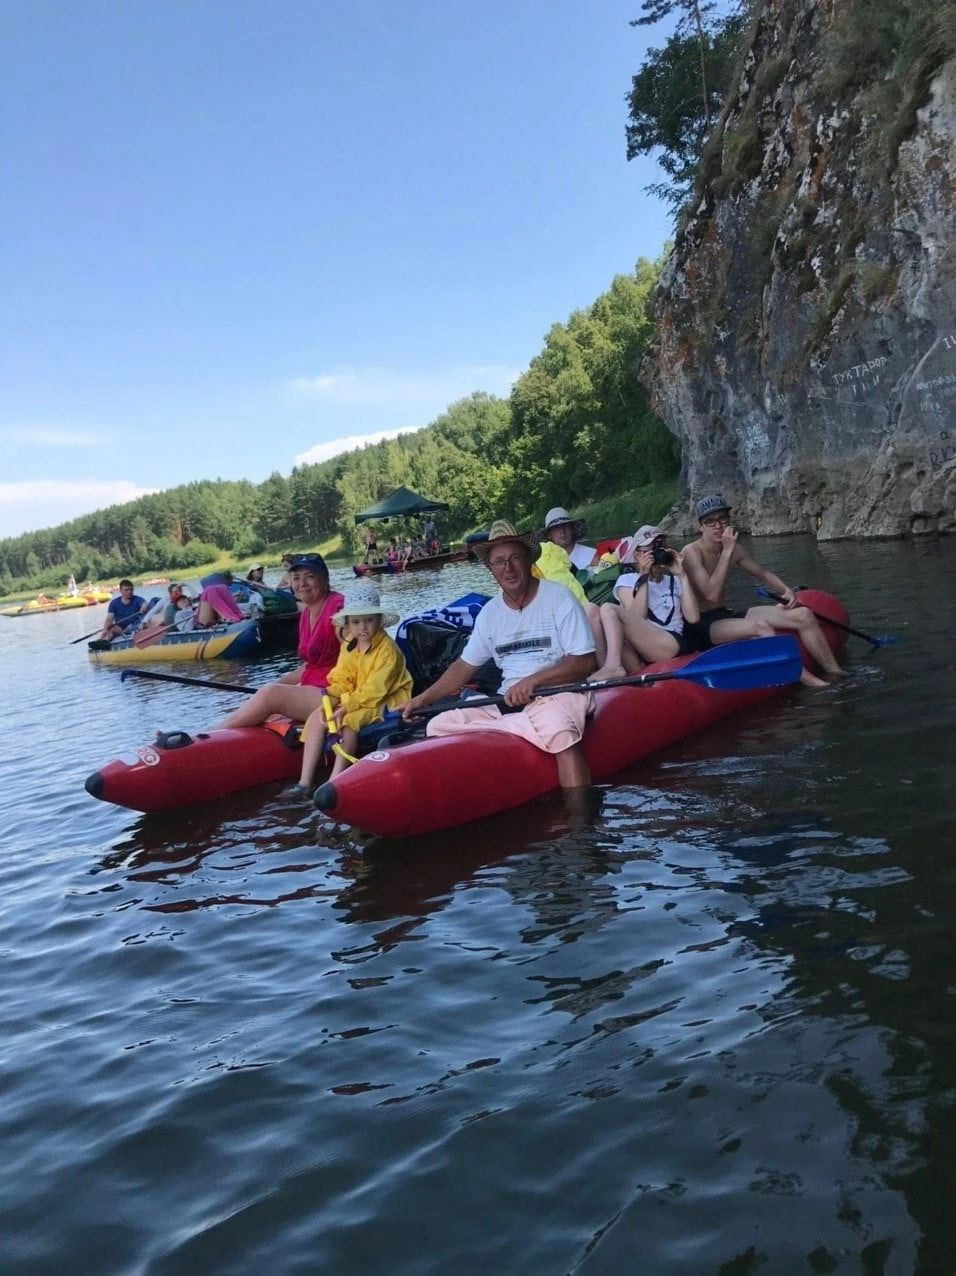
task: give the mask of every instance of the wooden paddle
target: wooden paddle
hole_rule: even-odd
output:
[[[138,632],[132,636],[131,643],[138,648],[143,648],[147,647],[164,635],[175,629],[175,624],[165,624],[156,628]]]
[[[810,612],[820,623],[827,624],[838,630],[866,641],[875,649],[882,648],[894,644],[899,641],[898,637],[891,635],[874,636],[830,618],[809,608]],[[783,603],[783,597],[760,585],[755,587],[758,594],[777,603]]]
[[[124,681],[130,677],[135,677],[199,687],[240,693],[250,695],[254,694],[259,688],[221,682],[213,680],[205,680],[147,670],[133,669],[123,669],[120,681]]]
[[[798,681],[803,667],[799,648],[794,637],[786,635],[764,638],[748,639],[712,648],[677,670],[640,674],[618,678],[539,687],[534,694],[535,698],[570,692],[583,693],[623,686],[643,687],[666,681],[689,681],[713,690],[740,691],[777,687]],[[490,705],[505,706],[502,696],[485,696],[459,701],[452,708],[470,708]],[[441,709],[426,710],[414,717],[430,717],[448,710],[447,706]]]

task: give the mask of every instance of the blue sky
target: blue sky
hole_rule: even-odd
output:
[[[5,179],[0,211],[4,304],[0,313],[0,536],[43,526],[139,493],[200,477],[261,478],[382,433],[427,424],[452,400],[479,388],[502,394],[538,350],[549,325],[592,301],[617,273],[658,254],[669,230],[666,210],[642,189],[659,175],[653,162],[624,160],[625,95],[648,43],[662,43],[662,34],[628,26],[638,2],[392,0],[7,0],[0,60],[0,143]]]

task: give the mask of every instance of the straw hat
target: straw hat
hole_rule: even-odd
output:
[[[555,527],[567,524],[572,525],[575,541],[586,531],[586,523],[582,520],[575,520],[564,507],[554,507],[546,514],[543,528],[537,534],[539,539],[547,539],[548,533]]]
[[[344,606],[332,616],[332,624],[340,628],[346,619],[370,616],[380,616],[382,628],[386,628],[398,622],[399,616],[382,608],[379,591],[371,583],[363,582],[358,584],[346,594]]]
[[[471,547],[475,557],[487,565],[487,561],[492,549],[499,545],[510,542],[523,544],[529,551],[531,562],[535,562],[541,554],[541,547],[538,535],[533,532],[519,533],[509,520],[498,519],[491,524],[487,540],[474,543]]]

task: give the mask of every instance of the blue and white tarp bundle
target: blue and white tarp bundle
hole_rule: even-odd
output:
[[[469,593],[440,608],[434,608],[402,621],[398,627],[395,638],[404,655],[412,677],[416,694],[436,680],[460,655],[481,609],[489,600],[488,596],[476,593]],[[484,692],[485,680],[478,679]]]

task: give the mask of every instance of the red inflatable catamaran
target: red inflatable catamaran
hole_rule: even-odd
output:
[[[379,749],[316,792],[315,805],[336,821],[380,837],[407,838],[463,824],[522,804],[559,787],[554,757],[513,736],[490,732],[425,740],[405,748]],[[601,779],[698,730],[779,693],[781,686],[742,691],[715,690],[687,681],[663,681],[647,687],[621,686],[600,693],[583,742],[593,780]],[[797,598],[822,617],[846,626],[850,619],[838,599],[822,591],[805,590]],[[696,659],[692,655],[648,667],[647,673],[679,670]],[[845,634],[825,622],[822,629],[835,652],[845,643]]]
[[[333,819],[379,837],[409,837],[469,822],[522,804],[558,787],[554,759],[518,738],[489,732],[378,748],[316,794],[316,804]],[[138,750],[134,758],[114,760],[87,778],[87,791],[103,800],[147,812],[199,804],[253,785],[296,779],[301,765],[288,722],[272,723],[267,727],[241,728],[193,736],[173,732]],[[592,776],[599,780],[678,740],[776,694],[782,687],[767,687],[757,690],[715,690],[687,681],[663,681],[644,688],[625,686],[601,691],[584,743]],[[797,597],[822,618],[846,627],[850,620],[838,598],[810,589]],[[677,671],[696,658],[684,657],[647,668],[648,673]],[[822,627],[833,650],[841,649],[846,634],[825,622]]]

